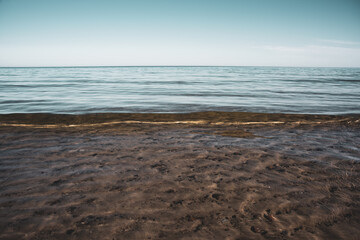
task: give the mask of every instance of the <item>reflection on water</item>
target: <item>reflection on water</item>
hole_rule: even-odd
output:
[[[178,112],[223,111],[273,112],[296,113],[339,114],[360,113],[360,68],[302,68],[268,67],[78,67],[76,68],[0,68],[0,113],[21,113],[35,112],[68,113],[115,112]]]

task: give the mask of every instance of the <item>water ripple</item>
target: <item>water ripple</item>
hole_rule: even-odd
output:
[[[360,113],[360,68],[302,68],[258,67],[87,67],[57,68],[0,68],[0,113],[35,112],[66,113],[115,112],[174,112],[217,111],[239,111],[328,114],[339,114]]]

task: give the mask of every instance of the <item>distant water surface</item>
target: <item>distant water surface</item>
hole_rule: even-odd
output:
[[[55,67],[53,68],[0,68],[0,113],[33,113],[37,112],[56,113],[74,113],[72,114],[103,112],[160,112],[175,113],[209,111],[233,111],[281,113],[340,114],[347,114],[360,113],[360,68],[301,68],[279,67],[70,67]]]

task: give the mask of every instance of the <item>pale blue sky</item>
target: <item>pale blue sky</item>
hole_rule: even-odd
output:
[[[34,0],[0,0],[0,66],[77,66],[166,65],[217,65],[298,66],[331,66],[360,67],[360,0],[199,0]]]

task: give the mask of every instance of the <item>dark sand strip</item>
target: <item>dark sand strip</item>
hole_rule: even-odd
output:
[[[177,114],[169,114],[129,113],[109,113],[87,114],[74,115],[70,114],[54,114],[42,113],[20,114],[4,114],[0,115],[0,123],[15,124],[45,124],[74,125],[88,124],[105,123],[119,123],[129,121],[134,123],[139,122],[181,122],[218,123],[239,123],[244,122],[263,123],[267,122],[282,123],[287,123],[302,122],[309,123],[313,122],[317,123],[328,122],[345,122],[347,121],[359,123],[360,115],[349,115],[345,116],[337,115],[317,115],[295,114],[275,114],[259,113],[237,112],[195,112],[197,113]]]

